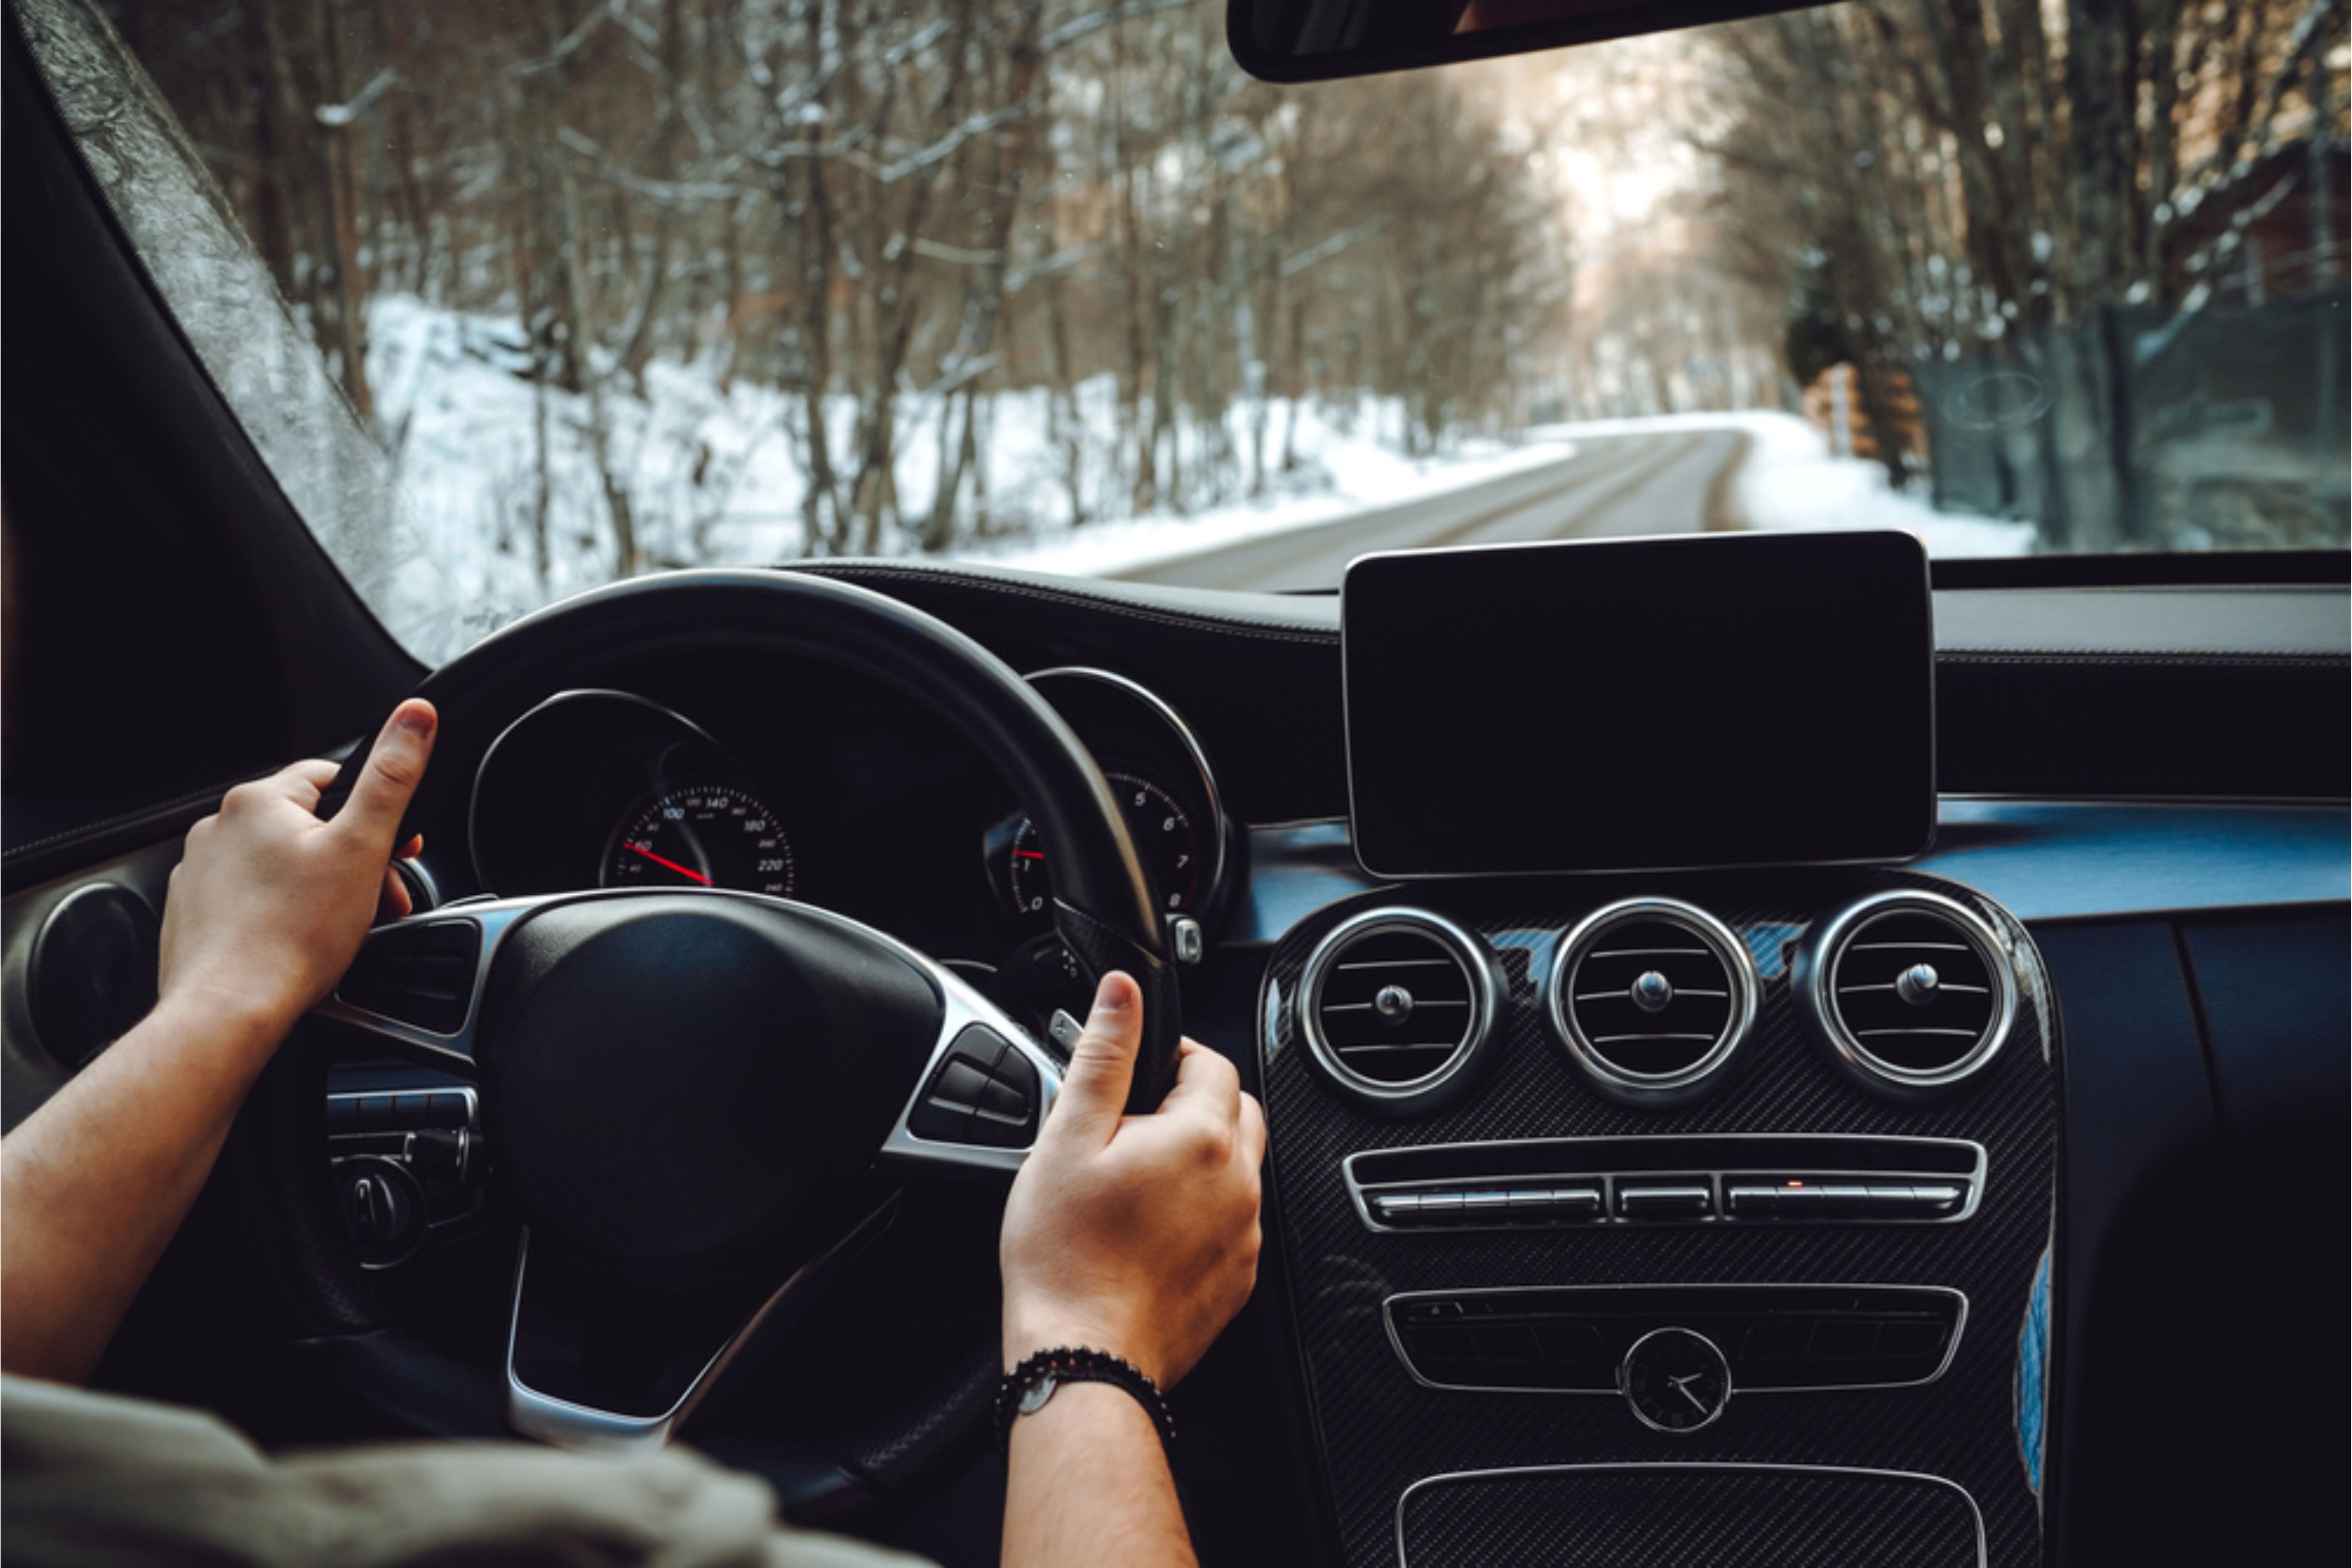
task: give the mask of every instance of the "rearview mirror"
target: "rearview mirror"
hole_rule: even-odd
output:
[[[1283,82],[1321,79],[1456,62],[1709,24],[1823,3],[1818,0],[1228,0],[1228,40],[1241,67],[1258,79]]]

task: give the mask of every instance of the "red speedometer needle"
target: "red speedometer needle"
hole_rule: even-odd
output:
[[[1016,857],[1031,858],[1045,858],[1042,852],[1033,851],[1022,851],[1017,849],[1013,852]]]
[[[625,847],[642,857],[705,886],[713,885],[709,877],[653,852],[635,843],[625,843]]]

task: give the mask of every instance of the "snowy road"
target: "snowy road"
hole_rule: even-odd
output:
[[[1748,438],[1737,430],[1715,429],[1580,437],[1573,456],[1459,489],[1108,574],[1126,580],[1228,589],[1279,590],[1336,587],[1352,558],[1369,552],[1617,534],[1669,533],[1738,526],[1730,486]]]

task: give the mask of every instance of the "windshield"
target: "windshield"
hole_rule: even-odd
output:
[[[190,331],[290,495],[395,635],[430,661],[564,592],[655,569],[861,553],[954,559],[1234,588],[1329,588],[1365,550],[1703,529],[1903,526],[1943,555],[2342,544],[2347,533],[2346,8],[2337,1],[1874,1],[1517,59],[1299,88],[1253,82],[1230,61],[1215,0],[525,0],[514,5],[398,6],[377,0],[147,0],[102,7],[184,129],[184,161],[283,302],[233,289],[236,310],[291,326],[345,430],[284,439],[299,375],[236,373],[269,332],[223,316],[220,247],[184,244],[188,214],[126,226]],[[102,155],[122,129],[60,79],[58,38],[104,38],[79,0],[27,5],[27,30],[119,210],[161,204],[153,159]]]

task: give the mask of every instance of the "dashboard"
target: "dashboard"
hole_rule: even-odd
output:
[[[583,889],[713,887],[814,902],[887,930],[932,953],[983,973],[1019,962],[1050,927],[1051,871],[1034,825],[1001,780],[928,710],[878,684],[836,669],[761,668],[754,679],[714,682],[704,666],[633,668],[633,689],[574,688],[553,693],[501,731],[476,764],[461,826],[466,855],[444,879],[467,895],[509,897]],[[1108,671],[1076,667],[1037,670],[1028,679],[1077,732],[1106,773],[1167,915],[1215,919],[1229,903],[1239,853],[1210,762],[1186,721],[1144,687]]]
[[[932,611],[1025,671],[1110,775],[1168,910],[1199,922],[1204,951],[1182,976],[1187,1031],[1233,1056],[1269,1113],[1268,1254],[1256,1304],[1178,1400],[1204,1555],[1263,1562],[2089,1562],[2249,1528],[2210,1509],[2158,1522],[2135,1501],[2149,1480],[2202,1468],[2260,1498],[2327,1472],[2331,1449],[2218,1457],[2197,1436],[2251,1417],[2231,1390],[2179,1390],[2183,1342],[2239,1300],[2296,1300],[2313,1356],[2342,1362],[2340,1246],[2315,1259],[2225,1200],[2250,1181],[2299,1183],[2323,1231],[2345,1141],[2346,917],[2352,863],[2336,740],[2309,701],[2347,684],[2342,589],[2182,595],[2048,594],[2027,628],[2069,626],[2069,596],[2132,623],[2092,649],[2028,645],[2004,595],[1937,590],[1937,837],[1907,865],[1393,880],[1366,871],[1349,836],[1338,606],[1332,601],[1077,584],[1022,574],[873,563],[824,569]],[[937,717],[883,686],[775,657],[639,658],[623,648],[580,668],[456,764],[419,863],[427,893],[453,915],[471,898],[605,887],[705,884],[784,893],[869,923],[945,962],[1039,1025],[1072,991],[1042,912],[1022,801]],[[384,1293],[429,1332],[450,1300],[498,1298],[512,1253],[467,1142],[480,1128],[462,1085],[351,1052],[328,1081],[327,1169],[413,1176],[424,1232],[395,1237],[382,1214],[351,1215],[355,1242]],[[157,909],[175,846],[156,843],[12,892],[7,903],[9,1120],[77,1059],[64,1025],[32,1023],[34,951],[59,911],[102,882]],[[821,1322],[818,1346],[760,1383],[780,1406],[825,1399],[825,1363],[868,1341],[925,1343],[906,1313],[971,1306],[940,1285],[939,1300]],[[876,1266],[904,1288],[985,1228],[986,1198],[958,1194]],[[739,1426],[723,1415],[694,1437],[725,1453]],[[451,1354],[490,1356],[449,1313]]]

